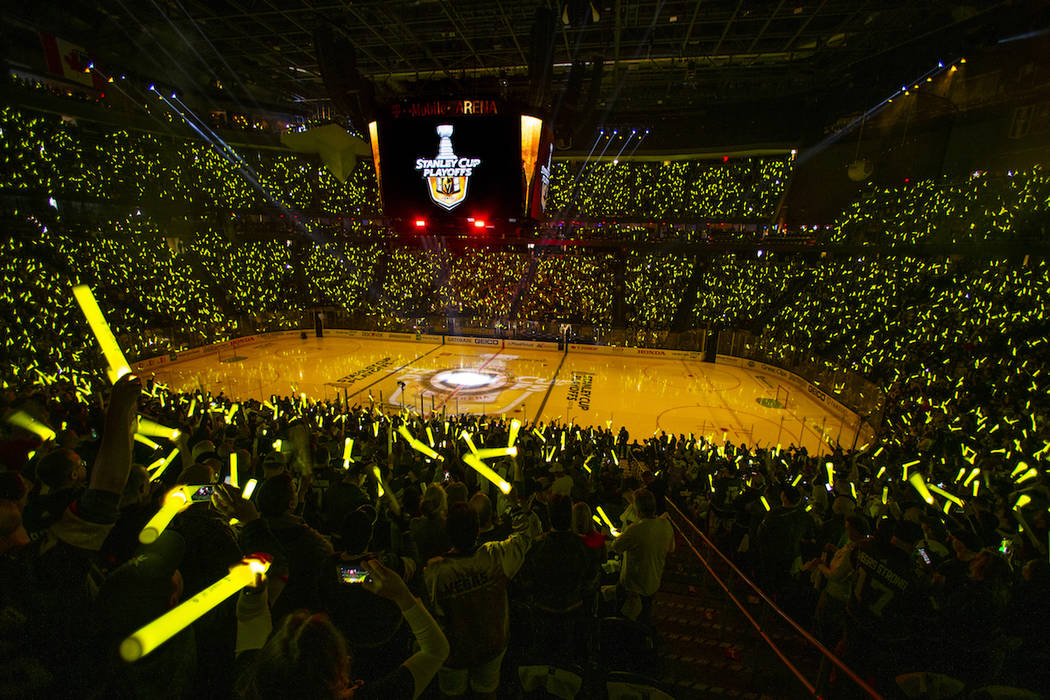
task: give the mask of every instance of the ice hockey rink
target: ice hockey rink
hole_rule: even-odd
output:
[[[189,391],[204,387],[236,399],[264,399],[274,395],[305,395],[314,400],[348,399],[351,404],[367,405],[370,400],[390,411],[412,408],[415,412],[499,414],[528,421],[558,419],[584,425],[624,426],[638,439],[663,431],[753,445],[804,445],[811,454],[829,451],[837,442],[847,447],[871,439],[866,425],[859,429],[856,416],[808,389],[802,381],[772,367],[729,358],[704,363],[698,353],[569,345],[568,353],[558,350],[556,344],[477,338],[450,337],[326,330],[326,337],[301,337],[299,331],[274,333],[188,351],[172,362],[168,357],[140,363],[137,369],[176,390]]]

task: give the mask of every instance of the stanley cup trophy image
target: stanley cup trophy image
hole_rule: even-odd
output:
[[[433,160],[421,159],[417,160],[417,170],[422,169],[430,197],[433,202],[447,210],[451,210],[463,202],[466,197],[469,180],[475,167],[480,164],[480,159],[459,158],[454,151],[451,138],[454,130],[453,125],[443,124],[436,127],[439,142],[438,153]]]

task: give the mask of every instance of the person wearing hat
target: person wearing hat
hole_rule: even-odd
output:
[[[566,474],[565,470],[562,464],[558,462],[553,462],[550,468],[550,472],[554,479],[551,485],[551,491],[552,495],[558,495],[567,497],[571,497],[574,484],[572,477]]]

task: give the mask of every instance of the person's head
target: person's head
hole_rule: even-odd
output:
[[[201,462],[198,462],[187,467],[181,471],[177,478],[176,483],[184,485],[205,484],[211,484],[215,479],[215,473],[211,467]]]
[[[951,533],[950,542],[956,557],[961,560],[967,561],[973,558],[981,548],[980,537],[969,530],[962,528],[956,528]]]
[[[473,495],[468,503],[473,510],[478,514],[479,525],[482,530],[486,529],[492,526],[493,510],[491,500],[484,492],[478,492]]]
[[[468,499],[468,487],[462,482],[456,481],[449,484],[445,489],[447,505],[450,506],[456,503],[466,503]]]
[[[85,481],[87,473],[82,461],[78,454],[71,449],[61,448],[53,451],[41,459],[37,467],[37,476],[41,483],[45,485],[52,491],[76,487]]]
[[[842,517],[847,517],[853,514],[856,505],[851,497],[843,495],[837,495],[832,504],[832,510],[835,515]]]
[[[259,653],[242,691],[243,696],[252,700],[282,700],[286,698],[345,698],[350,687],[350,658],[345,640],[338,630],[325,615],[299,610],[287,616]]]
[[[20,510],[24,508],[28,494],[28,490],[25,481],[19,472],[11,471],[0,472],[0,501],[5,500],[13,502]]]
[[[478,514],[467,503],[456,503],[450,507],[447,518],[447,532],[449,540],[453,548],[460,552],[469,552],[475,547],[479,533],[479,527]]]
[[[634,491],[634,505],[639,515],[643,518],[651,518],[656,516],[656,503],[654,495],[647,489],[644,488]]]
[[[428,486],[420,504],[420,511],[424,517],[428,517],[437,516],[447,510],[447,500],[446,493],[443,487],[439,484],[434,483]]]
[[[261,483],[257,493],[258,511],[263,518],[272,518],[279,517],[294,510],[297,504],[297,495],[295,485],[291,475],[285,471]]]
[[[576,534],[583,535],[587,535],[594,531],[591,509],[587,503],[581,501],[576,503],[573,507],[572,512],[572,529]]]
[[[569,497],[558,494],[552,496],[548,505],[548,511],[552,530],[562,531],[566,531],[570,530],[572,523],[572,503]]]
[[[865,539],[868,534],[868,526],[867,522],[863,517],[856,515],[850,515],[845,518],[845,530],[848,537],[851,542],[856,542]]]
[[[339,532],[340,538],[340,543],[342,550],[349,554],[359,554],[367,551],[373,532],[373,526],[376,514],[373,506],[367,505],[361,507],[350,513],[345,517]]]
[[[790,508],[795,506],[799,503],[800,497],[799,491],[795,487],[785,484],[780,487],[779,492],[780,501],[783,506]]]

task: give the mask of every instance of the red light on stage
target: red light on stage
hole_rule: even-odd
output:
[[[475,219],[474,222],[474,227],[477,228],[484,228],[486,224],[485,220],[479,219]]]
[[[417,228],[424,228],[426,225],[426,220],[424,219],[417,219],[413,222]]]
[[[727,163],[729,161],[729,157],[730,156],[727,155],[723,156],[722,161],[723,163]]]

